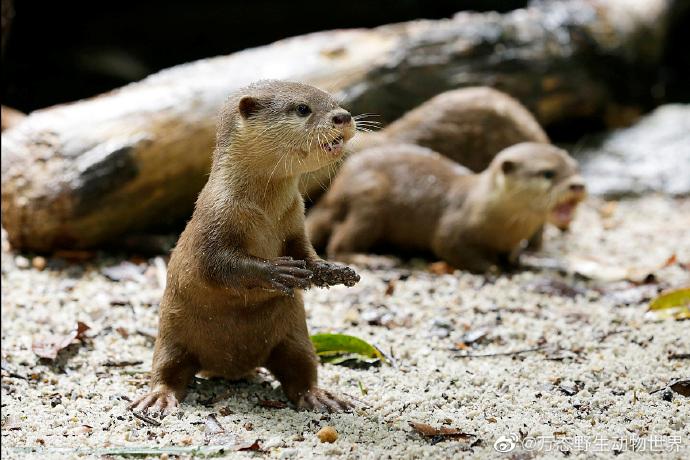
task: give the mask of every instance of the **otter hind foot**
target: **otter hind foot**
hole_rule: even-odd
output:
[[[329,391],[318,388],[312,388],[301,397],[297,405],[301,409],[311,410],[323,412],[352,412],[357,406],[362,405],[362,401],[360,401],[355,398],[345,395],[337,395]]]
[[[166,387],[159,387],[132,402],[127,408],[134,412],[151,413],[154,415],[159,415],[161,418],[174,412],[179,406],[179,401],[175,394],[174,390]]]

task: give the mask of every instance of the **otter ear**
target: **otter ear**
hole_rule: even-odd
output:
[[[263,107],[263,105],[259,99],[255,97],[251,96],[243,96],[240,100],[238,106],[239,111],[243,118],[249,118],[259,112]]]
[[[516,170],[517,169],[517,165],[514,161],[510,160],[504,160],[501,164],[501,169],[504,174],[509,174]]]

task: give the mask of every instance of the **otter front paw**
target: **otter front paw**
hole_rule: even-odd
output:
[[[289,257],[279,257],[268,262],[267,278],[268,284],[267,289],[276,290],[291,296],[295,288],[307,289],[310,286],[313,275],[312,271],[306,267],[306,262],[302,260],[296,260]]]
[[[301,397],[297,405],[301,409],[332,412],[351,412],[357,405],[354,398],[339,396],[328,391],[317,388],[312,388]]]
[[[173,390],[166,388],[159,388],[137,399],[128,406],[129,409],[136,412],[150,413],[163,417],[170,414],[179,407],[179,402]]]
[[[355,271],[349,267],[330,263],[323,261],[311,262],[307,267],[314,273],[311,281],[315,286],[322,287],[331,286],[341,284],[350,287],[355,285],[360,280],[360,276]]]

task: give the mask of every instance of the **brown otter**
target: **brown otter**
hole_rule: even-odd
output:
[[[209,180],[198,197],[194,213],[171,256],[166,287],[160,306],[160,322],[153,360],[150,393],[130,404],[131,409],[169,412],[184,398],[188,383],[197,372],[238,380],[259,366],[267,367],[280,382],[289,400],[301,408],[346,410],[352,403],[317,387],[317,359],[308,334],[301,290],[312,285],[354,284],[360,279],[351,269],[325,262],[317,256],[304,232],[304,202],[297,188],[298,176],[333,162],[341,156],[344,145],[355,133],[353,118],[329,94],[305,84],[263,80],[230,95],[219,117],[216,146]]]
[[[485,169],[498,152],[509,146],[522,142],[533,142],[548,143],[549,139],[535,118],[520,102],[503,92],[487,87],[469,87],[443,92],[430,99],[381,130],[361,133],[351,144],[353,153],[372,147],[398,143],[409,143],[429,148],[477,172]],[[320,170],[305,176],[301,188],[310,199],[316,199],[333,174],[332,168]],[[365,118],[356,120],[360,129],[375,128],[377,123]]]
[[[353,154],[371,147],[402,143],[414,144],[429,148],[476,172],[484,170],[500,151],[512,145],[523,142],[549,143],[549,138],[532,114],[517,100],[505,93],[488,87],[467,87],[441,93],[412,110],[380,131],[363,132],[354,139],[351,147]],[[573,218],[577,206],[583,198],[583,193],[576,192],[563,195],[550,214],[548,221],[562,230],[567,230]],[[329,183],[334,174],[334,166],[306,175],[301,186],[306,196],[312,200],[316,200]],[[359,129],[369,130],[375,122],[359,119],[357,123]],[[530,242],[531,247],[539,247],[541,238],[541,229]]]
[[[481,272],[511,258],[523,241],[532,237],[546,221],[550,210],[563,194],[584,193],[584,186],[577,170],[577,163],[564,151],[549,144],[521,143],[500,151],[485,171],[475,174],[447,158],[424,147],[402,144],[368,149],[348,159],[325,196],[314,208],[307,218],[307,232],[316,248],[325,248],[329,256],[341,256],[345,254],[366,251],[379,244],[386,244],[409,250],[429,250],[455,267]]]

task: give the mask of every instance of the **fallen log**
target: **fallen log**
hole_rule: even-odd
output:
[[[3,224],[14,249],[45,251],[61,248],[87,248],[118,240],[126,233],[146,230],[188,217],[197,194],[206,179],[214,137],[215,114],[228,93],[262,77],[304,81],[338,93],[355,113],[376,112],[389,121],[441,91],[464,86],[488,85],[509,93],[525,104],[542,124],[550,124],[578,117],[616,120],[633,108],[649,104],[649,85],[664,45],[666,23],[673,6],[672,0],[571,0],[566,2],[540,1],[530,7],[508,13],[460,13],[450,20],[416,21],[365,30],[338,30],[301,36],[227,56],[203,60],[162,71],[142,81],[97,97],[33,112],[21,124],[2,134],[2,202]]]

